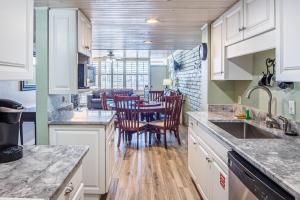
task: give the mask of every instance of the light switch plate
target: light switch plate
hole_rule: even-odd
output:
[[[294,115],[296,114],[295,111],[296,113],[295,108],[295,101],[294,100],[290,100],[289,103],[289,108],[288,106],[289,112],[289,114]]]

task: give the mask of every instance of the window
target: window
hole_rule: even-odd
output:
[[[137,69],[138,73],[137,72],[138,76],[138,90],[143,90],[145,86],[145,85],[149,85],[149,60],[138,60],[138,71]]]
[[[135,58],[128,58],[110,61],[101,61],[100,63],[101,69],[100,73],[101,84],[100,89],[119,89],[126,88],[136,90],[143,90],[145,85],[149,85],[149,74],[150,60],[145,58],[141,59]]]
[[[112,81],[113,85],[113,89],[122,89],[124,85],[123,77],[124,71],[124,67],[123,63],[124,64],[123,60],[115,60],[117,61],[113,61],[113,77]]]
[[[112,87],[112,83],[111,85],[112,81],[112,65],[111,65],[112,63],[108,61],[102,61],[100,62],[101,74],[101,89],[111,89]]]

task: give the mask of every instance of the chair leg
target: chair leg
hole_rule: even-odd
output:
[[[145,146],[147,146],[147,130],[144,130],[144,134],[145,142]]]
[[[122,133],[120,129],[118,131],[118,142],[117,147],[119,148],[120,147],[121,137]]]
[[[180,135],[179,131],[179,127],[176,128],[176,132],[178,143],[180,146],[181,144]]]
[[[166,150],[167,148],[167,134],[165,129],[164,131],[164,143]]]
[[[149,129],[149,148],[151,145],[151,138],[152,134],[151,129]]]
[[[137,133],[137,149],[139,149],[139,130]]]

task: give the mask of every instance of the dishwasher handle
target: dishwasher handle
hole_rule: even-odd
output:
[[[235,174],[244,185],[259,199],[274,200],[272,199],[281,200],[295,200],[295,198],[277,184],[257,169],[242,157],[235,152],[231,150],[228,154],[228,163],[230,171]],[[235,188],[229,188],[230,190]]]

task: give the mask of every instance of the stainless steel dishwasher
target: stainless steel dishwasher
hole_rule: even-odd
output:
[[[257,169],[247,161],[235,152],[231,151],[228,155],[229,155],[229,163],[228,161],[229,169],[229,199],[232,200],[294,200],[295,198],[278,185]]]

